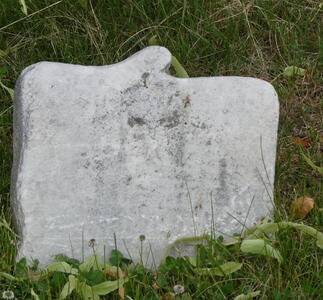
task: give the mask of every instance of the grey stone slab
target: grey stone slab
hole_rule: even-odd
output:
[[[107,254],[114,248],[114,232],[116,235],[118,249],[127,255],[128,250],[135,261],[148,258],[150,248],[158,265],[168,244],[179,238],[209,232],[214,223],[216,232],[229,235],[241,231],[242,225],[251,226],[260,218],[270,213],[273,207],[272,196],[274,176],[279,105],[275,89],[268,83],[259,79],[239,77],[176,78],[167,74],[172,55],[166,48],[156,46],[146,48],[122,62],[113,65],[96,67],[47,62],[41,62],[24,69],[16,84],[14,106],[14,162],[12,172],[11,198],[16,228],[22,238],[18,257],[39,258],[42,267],[53,260],[53,255],[61,253],[78,258],[91,255],[92,251],[87,244],[90,239],[96,239],[100,255],[105,244]],[[140,235],[146,236],[141,246]]]

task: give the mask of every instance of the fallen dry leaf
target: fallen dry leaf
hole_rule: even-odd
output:
[[[159,285],[156,283],[155,282],[152,286],[154,290],[156,290],[160,289]]]
[[[302,139],[298,137],[293,137],[292,140],[296,145],[305,147],[305,148],[309,147],[310,141],[307,139]]]
[[[302,217],[300,218],[305,218],[309,212],[313,209],[314,205],[315,204],[313,199],[308,197],[300,197],[292,202],[290,211],[293,216],[297,218]]]

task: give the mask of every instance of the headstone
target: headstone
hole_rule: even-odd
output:
[[[115,248],[114,233],[118,250],[136,261],[154,258],[156,265],[160,262],[168,245],[177,239],[207,233],[214,229],[217,234],[230,235],[252,225],[263,216],[270,214],[273,207],[272,194],[274,178],[277,129],[279,110],[278,100],[274,88],[268,83],[258,79],[238,77],[178,78],[167,74],[172,56],[166,48],[154,46],[146,48],[120,63],[96,67],[47,62],[41,62],[25,68],[16,84],[14,106],[14,158],[11,196],[16,228],[22,239],[18,257],[38,258],[42,267],[53,260],[53,256],[60,253],[80,259],[91,255],[93,249],[88,247],[88,241],[95,239],[100,256],[105,244],[107,254]]]

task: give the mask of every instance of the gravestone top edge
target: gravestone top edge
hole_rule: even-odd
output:
[[[40,68],[45,68],[53,66],[57,66],[71,68],[90,69],[103,71],[109,68],[119,67],[121,65],[136,63],[137,59],[139,63],[142,58],[149,57],[153,57],[157,58],[154,62],[148,61],[145,63],[145,67],[149,70],[153,72],[162,74],[168,76],[173,80],[185,82],[185,81],[190,82],[193,80],[197,80],[201,79],[206,80],[210,79],[215,80],[228,79],[228,78],[242,81],[247,80],[253,80],[255,83],[258,82],[266,86],[266,88],[272,92],[276,95],[275,101],[278,103],[274,104],[279,106],[279,102],[278,97],[274,88],[271,83],[263,79],[247,76],[228,75],[224,76],[223,75],[217,76],[201,76],[195,77],[192,73],[193,77],[185,78],[180,78],[169,74],[169,68],[171,65],[172,54],[167,48],[160,46],[148,46],[137,52],[125,59],[121,61],[115,63],[104,65],[99,65],[95,66],[91,65],[76,64],[72,64],[64,62],[41,61],[33,64],[23,69],[20,75],[17,80],[17,83],[21,82],[32,70]],[[157,66],[161,68],[156,70],[154,64],[158,63]]]

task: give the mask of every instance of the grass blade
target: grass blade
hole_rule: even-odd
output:
[[[31,289],[31,294],[35,300],[40,300],[39,296],[35,293],[33,289]]]
[[[27,6],[25,2],[25,0],[19,0],[19,2],[21,5],[21,9],[23,13],[27,16],[28,15],[28,11]]]
[[[314,164],[309,157],[307,157],[303,152],[302,155],[305,160],[311,167],[317,171],[322,175],[323,175],[323,167],[319,167]]]
[[[0,86],[7,91],[10,95],[13,101],[14,97],[14,90],[10,88],[9,88],[6,86],[0,81]]]
[[[189,78],[189,77],[185,69],[184,68],[179,62],[175,56],[172,56],[171,63],[175,70],[178,77],[181,78]]]

